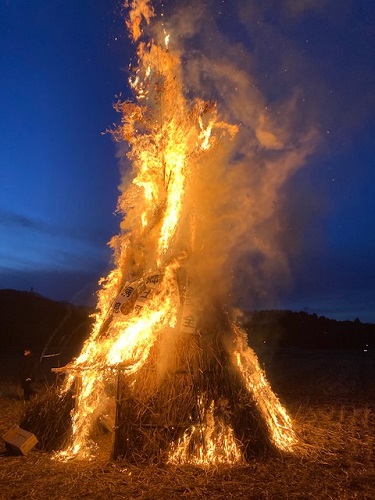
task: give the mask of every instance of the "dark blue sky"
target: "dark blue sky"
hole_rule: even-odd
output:
[[[116,148],[110,136],[101,134],[119,118],[111,107],[118,93],[127,93],[127,68],[132,54],[121,14],[121,2],[114,0],[2,0],[0,24],[0,287],[33,290],[54,299],[83,302],[95,291],[97,280],[110,268],[111,253],[105,243],[118,231],[119,219],[114,215],[120,178]],[[278,302],[258,305],[303,309],[339,319],[359,319],[375,322],[375,37],[375,6],[373,0],[270,0],[261,2],[217,0],[209,2],[219,30],[232,42],[244,44],[251,53],[253,76],[271,104],[298,87],[307,115],[320,131],[321,139],[314,155],[284,188],[288,203],[285,227],[299,234],[298,243],[286,233],[284,245],[291,259],[291,280]],[[177,2],[165,2],[167,10]]]

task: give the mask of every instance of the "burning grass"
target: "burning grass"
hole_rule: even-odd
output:
[[[255,353],[245,343],[245,339],[238,328],[234,328],[231,336],[227,333],[231,325],[224,314],[221,318],[221,329],[206,322],[206,326],[212,326],[193,336],[180,335],[170,348],[168,370],[163,369],[155,360],[162,359],[163,343],[156,343],[150,349],[148,359],[136,373],[128,370],[127,366],[110,369],[104,367],[94,372],[101,381],[100,391],[95,396],[95,406],[86,412],[85,427],[85,448],[76,450],[72,439],[60,458],[76,456],[78,451],[81,458],[97,455],[97,450],[103,451],[102,437],[103,431],[113,436],[113,458],[124,458],[134,464],[153,463],[193,464],[202,466],[241,463],[255,457],[280,450],[291,452],[298,444],[298,438],[293,430],[291,420],[268,384]],[[57,392],[33,400],[24,418],[24,427],[37,434],[37,429],[44,449],[56,449],[55,438],[61,435],[64,440],[70,426],[73,431],[77,421],[74,417],[70,420],[72,409],[72,395],[63,391],[60,395],[62,408],[59,412],[59,396]],[[82,393],[90,393],[83,385],[83,380],[95,379],[81,370],[76,373],[75,409],[80,406]],[[48,422],[48,426],[37,427],[38,417]],[[106,448],[111,440],[106,438]]]
[[[173,364],[174,369],[159,377],[152,358],[137,375],[120,375],[118,386],[115,449],[114,457],[123,457],[135,463],[150,462],[159,462],[180,464],[185,463],[200,465],[227,463],[238,463],[253,457],[273,451],[275,447],[264,417],[268,409],[260,408],[252,392],[248,391],[241,376],[235,368],[229,355],[222,344],[222,333],[214,329],[201,335],[195,335],[195,339],[182,337],[175,345],[176,359]],[[255,392],[259,386],[258,377],[259,366],[255,354],[249,348],[254,366],[248,378],[254,377]],[[264,386],[257,395],[262,402],[268,399],[270,390]],[[278,410],[276,397],[272,408],[277,415]],[[287,433],[287,429],[283,428],[282,432]]]
[[[35,449],[25,456],[17,457],[1,454],[0,461],[1,498],[70,499],[86,497],[96,499],[130,498],[155,499],[199,498],[222,499],[231,498],[268,499],[273,498],[350,499],[354,498],[372,499],[375,486],[375,463],[374,456],[375,434],[375,407],[367,403],[345,404],[332,400],[330,404],[316,402],[312,405],[291,399],[288,408],[297,430],[306,443],[304,455],[270,455],[252,459],[245,465],[200,467],[184,465],[135,466],[124,460],[110,461],[102,457],[93,461],[74,460],[66,462],[52,460],[52,454]],[[23,402],[11,396],[9,391],[3,391],[0,400],[0,429],[1,435],[15,422],[19,422],[25,407]]]

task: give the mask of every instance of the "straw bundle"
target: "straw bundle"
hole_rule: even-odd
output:
[[[74,404],[74,400],[70,392],[61,396],[57,385],[47,387],[37,395],[27,404],[21,417],[20,427],[33,433],[38,439],[40,448],[46,451],[55,451],[61,449],[68,439],[71,431],[71,421],[70,414]]]
[[[255,404],[251,394],[247,391],[237,370],[233,367],[224,344],[228,329],[226,316],[219,313],[214,321],[205,319],[196,335],[181,335],[175,340],[173,354],[169,354],[169,363],[167,368],[161,368],[160,347],[155,346],[149,360],[136,375],[127,376],[125,372],[119,372],[117,392],[117,404],[114,458],[123,457],[133,463],[166,461],[170,450],[190,427],[197,429],[189,445],[192,455],[194,446],[205,446],[204,434],[198,430],[205,428],[213,404],[213,416],[232,428],[245,460],[251,457],[274,449],[266,424]]]

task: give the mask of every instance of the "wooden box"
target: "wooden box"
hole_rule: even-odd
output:
[[[25,430],[21,428],[15,423],[3,436],[7,450],[13,454],[24,455],[28,453],[38,442],[38,441],[34,434]]]

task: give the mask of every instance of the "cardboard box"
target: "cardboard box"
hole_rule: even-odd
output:
[[[21,428],[15,423],[6,433],[3,437],[6,447],[8,451],[14,454],[20,455],[24,455],[28,453],[38,442],[38,441],[35,435]]]

